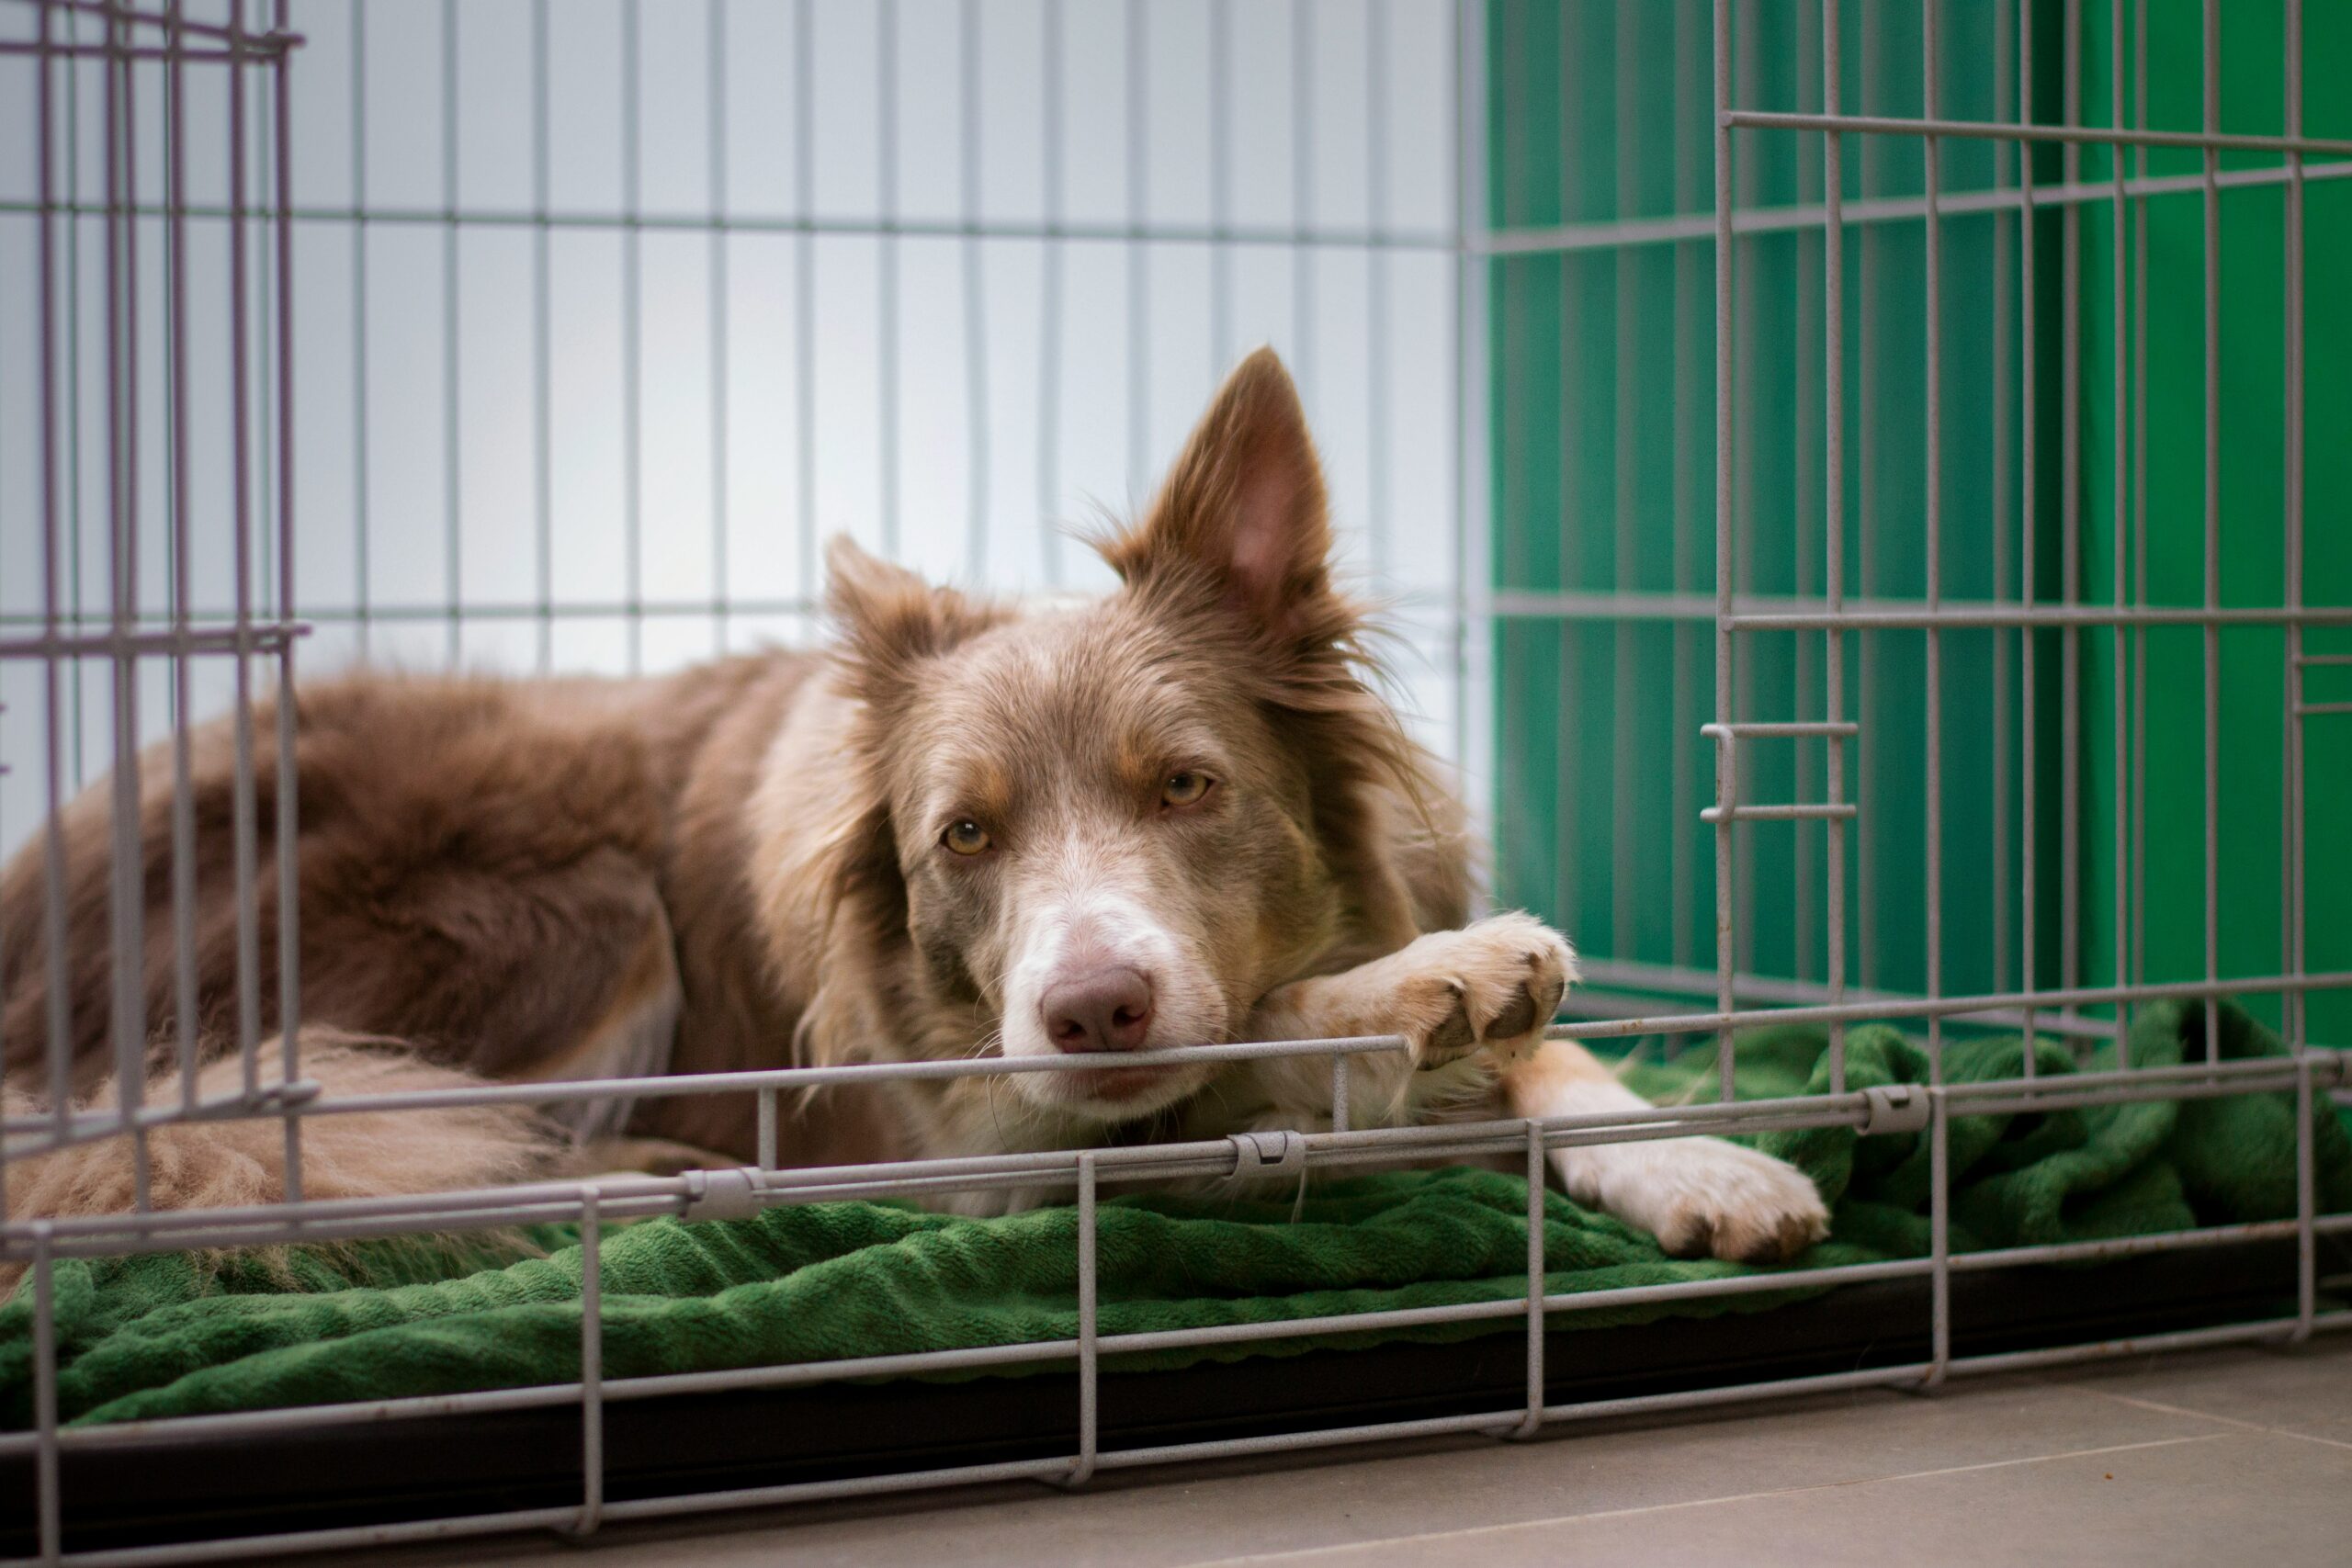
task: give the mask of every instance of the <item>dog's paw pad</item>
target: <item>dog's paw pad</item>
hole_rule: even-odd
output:
[[[1470,1019],[1468,989],[1458,980],[1445,980],[1442,998],[1446,1010],[1437,1023],[1429,1029],[1415,1055],[1415,1066],[1420,1070],[1429,1070],[1448,1065],[1470,1050],[1477,1043],[1477,1032]]]
[[[1538,1025],[1538,1001],[1523,983],[1516,988],[1503,1007],[1488,1022],[1484,1032],[1485,1038],[1495,1041],[1509,1041],[1531,1032]]]
[[[1828,1213],[1811,1180],[1790,1165],[1748,1148],[1713,1138],[1691,1138],[1657,1145],[1655,1162],[1633,1182],[1626,1195],[1670,1256],[1715,1258],[1762,1266],[1786,1263],[1828,1235]]]
[[[1714,1225],[1712,1216],[1702,1213],[1691,1218],[1670,1241],[1661,1237],[1661,1247],[1672,1257],[1688,1259],[1702,1258],[1713,1255],[1714,1248]]]

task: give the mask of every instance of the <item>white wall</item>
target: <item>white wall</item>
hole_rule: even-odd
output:
[[[938,576],[1012,590],[1100,584],[1107,574],[1049,525],[1139,503],[1229,361],[1261,341],[1292,359],[1323,443],[1351,567],[1401,604],[1408,700],[1431,743],[1450,749],[1456,448],[1451,6],[1443,0],[1300,0],[1306,10],[1261,0],[915,0],[810,5],[810,202],[800,205],[798,6],[783,0],[295,0],[288,146],[293,196],[295,614],[316,621],[300,668],[315,673],[358,659],[530,670],[623,670],[630,663],[626,59],[637,56],[637,593],[636,658],[653,669],[766,639],[806,640],[813,541],[843,529]],[[35,69],[0,57],[0,636],[27,636],[42,603]],[[109,591],[104,231],[96,217],[56,220],[62,571],[67,603],[103,616]],[[216,214],[187,224],[189,566],[197,614],[225,615],[233,595],[227,223]],[[143,615],[170,614],[163,223],[140,223],[138,573]],[[0,665],[0,843],[20,840],[40,813],[44,709],[37,662]],[[57,190],[104,201],[101,79],[95,64],[54,74]],[[227,94],[220,67],[187,68],[189,199],[213,209],[226,201]],[[107,664],[85,661],[61,710],[69,784],[110,764]],[[254,254],[256,516],[275,515],[266,361],[272,283]],[[139,199],[162,199],[162,67],[140,66],[135,107]],[[546,18],[545,496],[542,491],[535,16]],[[1191,238],[1041,240],[1054,153],[1067,225]],[[1228,226],[1262,235],[1308,228],[1351,243],[1204,243],[1221,201]],[[168,727],[168,668],[141,670],[141,728]],[[1223,28],[1227,172],[1215,169],[1213,39]],[[1047,26],[1061,59],[1059,138],[1046,138]],[[231,670],[216,658],[197,671],[201,711],[225,701]],[[990,237],[875,233],[889,219],[934,230],[973,218]],[[965,27],[978,21],[979,96],[964,101]],[[893,59],[895,160],[883,165],[885,65]],[[256,79],[248,101],[255,152],[266,149],[268,96]],[[544,515],[555,617],[536,617]],[[754,607],[723,617],[663,610],[719,596]],[[977,206],[967,213],[963,137],[978,125]],[[261,526],[253,561],[265,601],[277,554]],[[34,13],[6,6],[0,31],[28,37]],[[893,511],[882,442],[896,418]],[[981,507],[971,506],[974,453],[986,459]],[[798,331],[804,265],[814,333]]]

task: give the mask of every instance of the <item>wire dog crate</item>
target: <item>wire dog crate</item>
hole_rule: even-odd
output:
[[[110,1033],[124,1083],[154,1046],[140,930],[140,748],[172,739],[176,1100],[75,1109],[63,986],[49,986],[45,1110],[10,1115],[5,1162],[117,1139],[142,1176],[137,1212],[0,1226],[0,1256],[29,1267],[36,1398],[0,1456],[31,1456],[40,1560],[175,1562],[604,1521],[967,1481],[1083,1481],[1098,1471],[1442,1432],[1531,1433],[1548,1423],[1868,1385],[1901,1386],[2165,1345],[2300,1337],[2352,1322],[2321,1289],[2312,1116],[2349,1087],[2343,932],[2313,869],[2352,862],[2304,782],[2344,775],[2352,581],[2339,463],[2307,489],[2308,254],[2351,235],[2352,128],[2306,135],[2302,8],[2287,0],[2266,78],[2281,85],[2278,123],[2223,130],[2222,7],[444,3],[433,27],[359,1],[15,0],[0,12],[0,85],[30,107],[0,172],[0,834],[46,855],[51,965],[62,964],[64,840],[54,813],[85,778],[113,770]],[[255,753],[274,744],[277,829],[296,822],[290,704],[235,730],[240,1086],[206,1099],[195,1080],[188,726],[355,657],[523,669],[652,668],[812,629],[820,519],[936,572],[1011,585],[1088,586],[1079,556],[1025,520],[1137,493],[1225,362],[1271,336],[1299,372],[1374,581],[1399,600],[1422,734],[1459,767],[1498,845],[1497,888],[1607,955],[1559,1038],[1714,1040],[1721,1098],[1648,1112],[1408,1129],[1350,1129],[1350,1058],[1399,1039],[1210,1044],[1170,1060],[1327,1057],[1332,1128],[1207,1142],[820,1169],[780,1168],[777,1097],[862,1078],[976,1076],[1096,1065],[1088,1057],[779,1069],[334,1098],[305,1079],[291,1028],[263,1061],[265,987],[300,1017],[292,856],[261,931]],[[172,1436],[550,1408],[579,1411],[581,1495],[564,1506],[100,1551],[73,1551],[60,1470],[119,1432],[60,1425],[56,1261],[162,1249],[579,1221],[584,1261],[579,1378],[560,1385],[168,1422]],[[1546,1150],[1711,1132],[1926,1127],[1934,1247],[1928,1258],[1814,1270],[1806,1284],[1927,1281],[1930,1352],[1859,1371],[1606,1401],[1549,1402],[1544,1325],[1616,1303],[1773,1289],[1770,1273],[1678,1285],[1546,1294],[1540,1220]],[[1046,1181],[1075,1185],[1080,1216],[1074,1338],[661,1378],[605,1378],[597,1224],[651,1215],[740,1217],[768,1205]],[[1106,1186],[1282,1167],[1332,1169],[1428,1157],[1522,1156],[1530,1179],[1529,1285],[1523,1300],[1330,1320],[1105,1336],[1098,1330],[1094,1211]],[[2293,1218],[2113,1241],[1956,1253],[1949,1244],[1951,1118],[2131,1100],[2286,1093],[2299,1126]],[[657,1395],[785,1389],[859,1378],[1074,1361],[1079,1441],[1071,1453],[972,1467],[607,1500],[605,1413]],[[1315,1333],[1524,1317],[1526,1398],[1507,1410],[1150,1447],[1105,1446],[1097,1409],[1105,1355]],[[754,1095],[762,1106],[758,1168],[372,1200],[306,1201],[300,1162],[310,1117],[461,1102]],[[2258,1241],[2292,1242],[2297,1301],[2288,1314],[2135,1341],[1959,1356],[1952,1346],[1956,1275]],[[2224,242],[2273,220],[2281,483],[2274,524],[2224,487],[2226,311],[2245,290]],[[2207,1063],[1947,1082],[1946,1036],[1988,1024],[2112,1040],[2135,1006],[2182,998],[2209,1010]],[[252,1210],[156,1212],[143,1203],[145,1139],[157,1127],[222,1117],[282,1122],[286,1201]],[[2177,677],[2197,694],[2199,935],[2181,964],[2149,912],[2172,781],[2150,790]],[[2256,728],[2276,765],[2275,931],[2262,963],[2223,927],[2249,901],[2223,867],[2222,786]],[[1734,1032],[1778,1021],[1830,1031],[1826,1094],[1735,1101]],[[2150,409],[2174,395],[2164,372],[2201,368],[2201,502],[2173,570],[2183,457],[2151,452]],[[1842,1030],[1916,1021],[1933,1075],[1917,1092],[1849,1089]],[[2226,994],[2271,998],[2287,1058],[2224,1062],[2210,1012]],[[2193,276],[2202,347],[2175,360],[2146,321]],[[2149,111],[2177,104],[2170,57],[2199,62],[2194,130]],[[1988,876],[1949,878],[1948,850],[1982,833]],[[2102,287],[2112,375],[2085,347]],[[2352,66],[2352,33],[2330,18],[2312,44]],[[2278,565],[2242,572],[2240,538],[2260,530]],[[1981,285],[1990,330],[1972,332],[1953,297]],[[1645,163],[1645,102],[1677,109]],[[1614,341],[1581,330],[1606,284]],[[1963,734],[1989,738],[1976,772],[1954,757]]]

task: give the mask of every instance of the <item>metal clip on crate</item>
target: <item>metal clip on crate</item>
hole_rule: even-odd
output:
[[[1871,1087],[1863,1090],[1868,1111],[1859,1131],[1864,1135],[1922,1131],[1928,1126],[1932,1105],[1928,1092],[1921,1086],[1907,1084]]]
[[[679,1218],[688,1223],[716,1220],[739,1220],[756,1216],[763,1210],[761,1171],[749,1167],[710,1171],[698,1170],[683,1173],[688,1194]]]
[[[1237,1181],[1267,1175],[1304,1172],[1306,1159],[1306,1146],[1303,1134],[1288,1129],[1277,1131],[1243,1133],[1229,1135],[1236,1151],[1236,1164],[1230,1178]]]

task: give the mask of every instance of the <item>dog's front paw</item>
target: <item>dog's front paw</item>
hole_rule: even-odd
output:
[[[1759,1265],[1784,1263],[1827,1235],[1828,1213],[1814,1183],[1792,1166],[1742,1145],[1709,1136],[1612,1145],[1619,1168],[1609,1171],[1609,1209],[1652,1232],[1667,1253],[1682,1258],[1707,1257]]]
[[[1527,915],[1513,913],[1494,917],[1460,930],[1425,934],[1384,962],[1392,971],[1392,1028],[1408,1038],[1416,1069],[1442,1067],[1482,1049],[1509,1061],[1539,1040],[1576,976],[1575,954],[1564,937]]]

